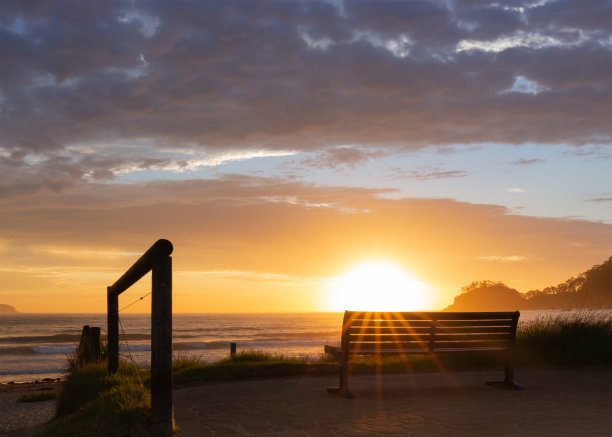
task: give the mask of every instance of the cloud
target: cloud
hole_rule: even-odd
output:
[[[459,178],[468,176],[469,172],[462,170],[446,170],[434,167],[427,166],[414,170],[407,170],[395,167],[391,167],[390,169],[393,173],[395,178],[402,179],[415,179],[423,181],[426,180],[450,178]]]
[[[488,253],[503,257],[529,254],[529,268],[515,269],[502,262],[506,267],[497,269],[493,263],[487,273],[501,280],[507,277],[522,278],[535,287],[547,285],[533,282],[556,272],[553,281],[567,276],[567,269],[580,271],[575,263],[599,262],[609,256],[611,224],[575,220],[540,218],[515,215],[502,206],[473,204],[444,199],[386,199],[380,197],[386,190],[318,186],[272,178],[227,175],[220,179],[158,182],[138,185],[108,184],[89,184],[51,195],[42,193],[2,201],[1,226],[5,251],[12,254],[7,268],[66,265],[83,272],[92,257],[79,255],[84,252],[119,253],[141,253],[157,238],[168,238],[174,243],[176,268],[181,271],[225,271],[266,272],[305,277],[331,276],[360,259],[377,258],[392,259],[423,272],[424,280],[439,281],[440,267],[445,271],[444,281],[451,283],[468,283],[481,275],[476,260]],[[104,257],[109,266],[123,266],[125,257]],[[334,206],[312,207],[324,204]]]
[[[612,54],[609,48],[609,2],[514,2],[507,9],[494,2],[440,2],[344,1],[341,9],[328,2],[187,2],[87,3],[70,1],[53,4],[33,1],[5,3],[0,18],[0,147],[9,154],[48,155],[90,143],[107,144],[148,141],[150,149],[165,147],[195,147],[207,150],[327,150],[327,166],[342,158],[328,146],[359,144],[364,147],[392,145],[406,148],[463,143],[503,142],[517,144],[532,142],[581,144],[610,142],[610,85]],[[540,93],[499,93],[512,88],[519,76],[548,90]],[[52,178],[55,186],[69,183],[65,174]]]
[[[527,166],[535,164],[545,163],[547,161],[544,159],[535,158],[533,159],[520,159],[516,161],[511,162],[512,165],[525,166]]]
[[[513,256],[480,256],[479,259],[486,261],[512,262],[516,262],[525,261],[530,257],[519,255],[515,255]]]
[[[507,188],[506,191],[512,193],[523,193],[527,191],[523,188],[518,187],[514,187],[512,188]]]
[[[596,198],[589,199],[586,201],[591,202],[595,202],[599,203],[600,202],[604,203],[608,202],[612,202],[612,197],[598,197]]]
[[[329,148],[313,157],[305,158],[299,161],[299,165],[322,168],[337,168],[343,166],[348,167],[352,169],[367,162],[387,155],[389,152],[382,150],[364,150],[363,148],[348,146],[341,146]]]

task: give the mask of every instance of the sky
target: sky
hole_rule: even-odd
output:
[[[377,297],[390,285],[375,275],[402,271],[405,287],[392,292],[407,298],[406,309],[440,309],[450,304],[462,287],[476,280],[501,281],[523,293],[563,282],[612,256],[612,4],[605,0],[427,0],[242,1],[202,2],[125,1],[121,2],[44,1],[4,2],[0,13],[0,301],[24,312],[105,312],[107,288],[159,237],[173,242],[174,312],[290,312],[351,309],[351,293],[337,284],[369,283],[364,293]],[[150,291],[150,280],[146,278],[120,296],[120,308]],[[359,274],[373,265],[386,265],[361,282]],[[146,298],[128,311],[149,312]]]

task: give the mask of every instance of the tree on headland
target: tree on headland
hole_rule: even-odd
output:
[[[612,256],[607,261],[599,265],[596,265],[576,277],[572,277],[556,286],[548,287],[543,290],[534,290],[527,292],[525,296],[529,304],[529,309],[554,308],[572,308],[576,307],[589,308],[612,308]]]
[[[522,308],[524,305],[524,299],[520,292],[507,286],[500,282],[486,281],[476,281],[462,288],[460,294],[455,297],[453,304],[445,309],[451,311],[499,311]]]
[[[476,281],[462,288],[460,294],[455,297],[453,304],[445,309],[449,311],[486,311],[532,309],[604,308],[612,308],[612,256],[607,261],[590,269],[555,286],[546,287],[542,290],[532,290],[523,294],[511,288],[500,282],[487,281]]]

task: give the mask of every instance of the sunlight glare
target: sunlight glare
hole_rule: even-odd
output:
[[[355,310],[374,311],[415,311],[428,309],[429,301],[427,284],[416,279],[407,271],[387,261],[367,261],[356,266],[347,271],[339,277],[330,281],[329,289],[326,295],[326,307],[333,311]]]

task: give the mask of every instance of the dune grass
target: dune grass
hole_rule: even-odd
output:
[[[69,375],[59,396],[56,417],[38,437],[122,437],[151,435],[150,392],[146,382],[139,384],[134,368],[125,364],[121,365],[118,374],[108,376],[106,362],[93,365],[88,365],[74,369]]]
[[[50,390],[51,391],[46,391],[33,393],[29,393],[25,394],[18,399],[19,402],[23,402],[27,403],[32,402],[39,402],[57,399],[60,394],[56,391]]]
[[[612,316],[603,316],[595,312],[583,311],[570,316],[549,316],[541,317],[532,322],[520,326],[517,335],[517,346],[516,357],[517,365],[529,367],[538,366],[568,367],[583,366],[597,366],[612,367]]]

